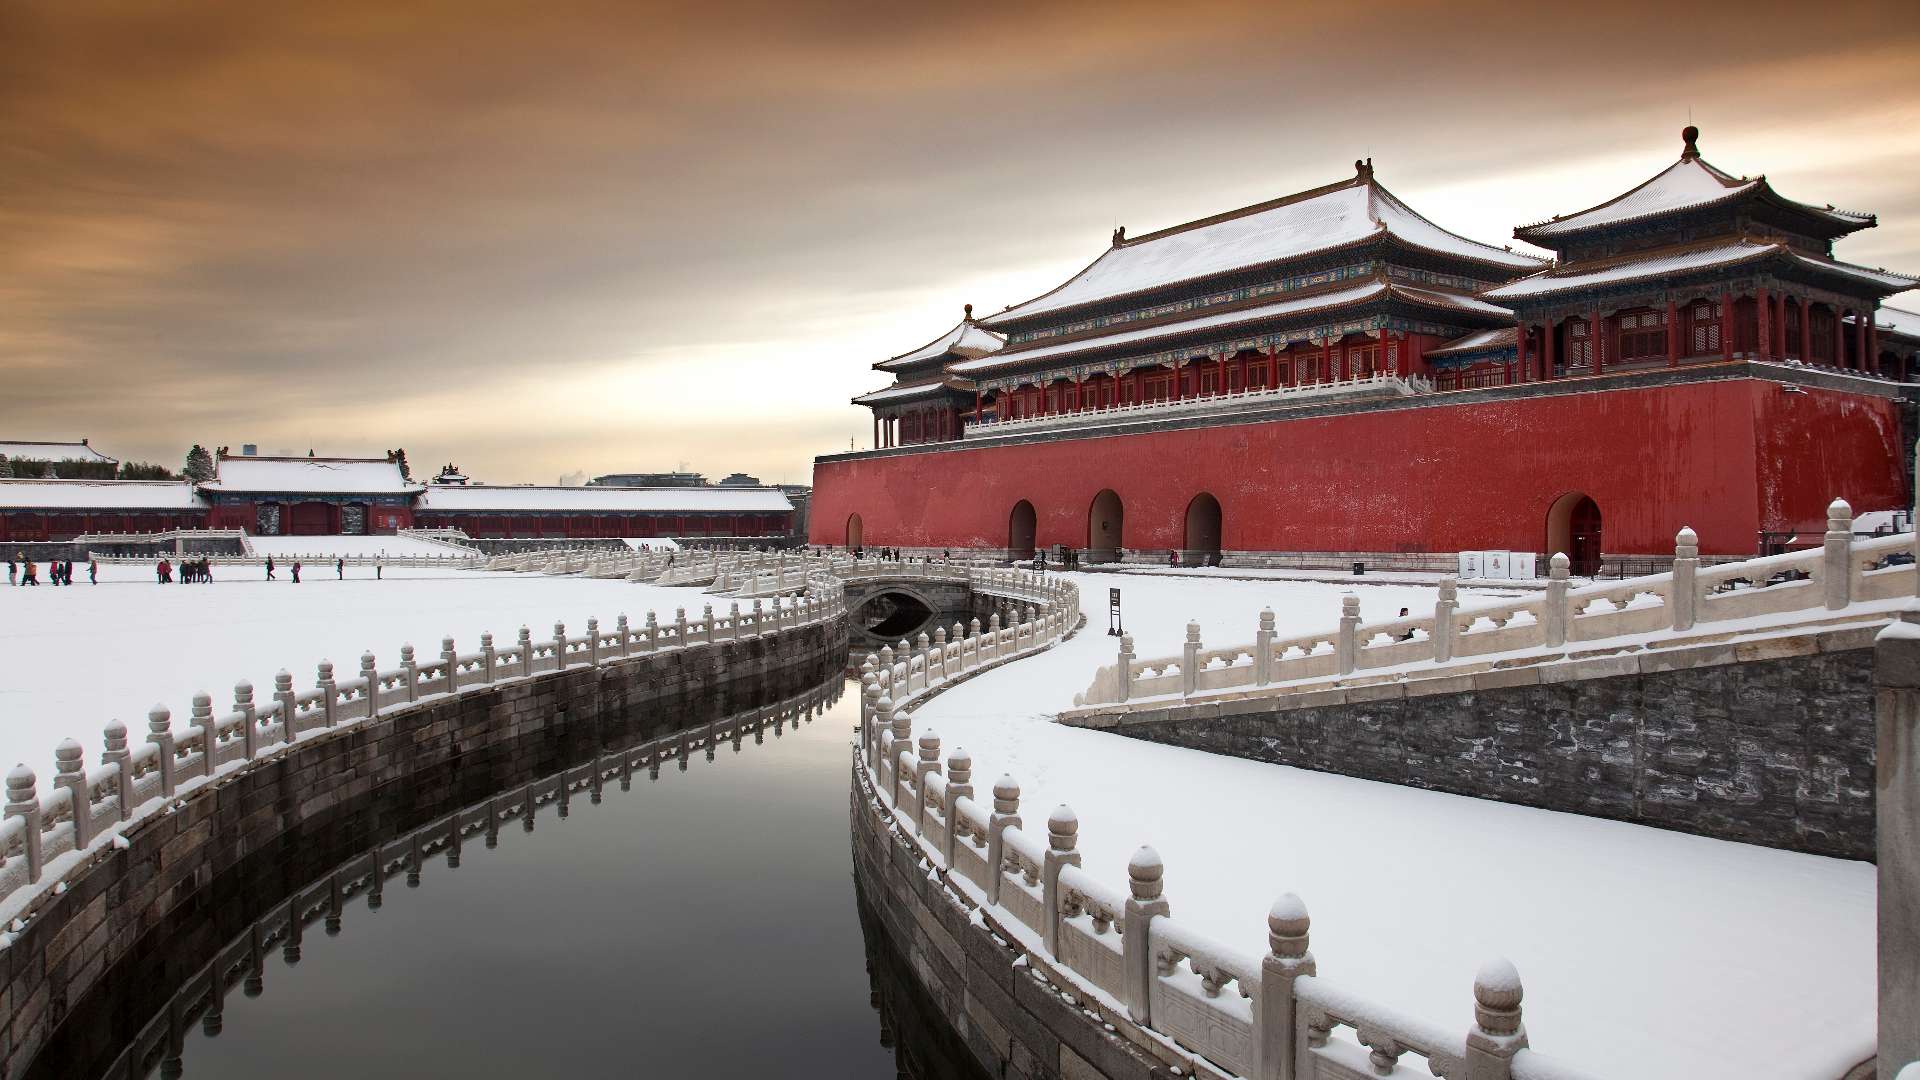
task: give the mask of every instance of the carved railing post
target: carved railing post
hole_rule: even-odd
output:
[[[38,883],[42,870],[42,811],[37,793],[37,780],[33,771],[23,763],[16,765],[6,776],[7,799],[3,817],[23,819],[22,846],[27,868],[29,883]]]
[[[943,850],[943,865],[949,869],[953,869],[960,826],[957,802],[961,797],[972,797],[971,772],[972,761],[968,752],[963,748],[956,747],[950,754],[947,761],[947,783],[944,790],[943,817],[946,827]]]
[[[556,621],[553,628],[553,652],[556,671],[564,670],[568,665],[567,652],[567,642],[565,626],[563,621]]]
[[[1144,1026],[1151,1026],[1151,994],[1154,966],[1151,951],[1150,922],[1155,917],[1168,917],[1171,905],[1162,897],[1164,865],[1156,850],[1150,846],[1141,846],[1131,858],[1128,866],[1130,894],[1125,907],[1123,931],[1123,964],[1126,982],[1126,1006],[1131,1019]]]
[[[1268,685],[1272,680],[1272,643],[1275,636],[1275,615],[1271,607],[1266,607],[1260,612],[1253,660],[1253,672],[1255,685]]]
[[[459,670],[457,648],[453,637],[443,637],[440,655],[443,672],[444,692],[451,695],[459,691],[461,682]]]
[[[893,702],[882,685],[881,692],[874,705],[876,731],[875,738],[879,758],[876,790],[885,793],[889,801],[897,806],[897,788],[895,779],[898,751],[892,731],[894,716]],[[882,684],[884,680],[876,679],[876,685]]]
[[[649,610],[647,614],[645,625],[645,647],[644,651],[650,653],[658,650],[660,630],[656,612]]]
[[[360,676],[365,686],[365,709],[367,717],[371,719],[378,714],[380,707],[380,682],[374,655],[369,651],[363,653],[360,659]]]
[[[234,689],[234,711],[240,716],[239,727],[243,760],[251,761],[258,753],[258,726],[253,685],[244,679],[236,683]]]
[[[417,701],[419,693],[418,665],[414,648],[411,644],[404,644],[401,648],[401,661],[400,666],[404,683],[404,701],[411,703]]]
[[[1336,641],[1337,672],[1341,675],[1351,674],[1356,668],[1359,649],[1357,632],[1360,621],[1358,597],[1349,593],[1342,596],[1342,613],[1339,620]]]
[[[1126,703],[1130,698],[1132,686],[1132,665],[1135,659],[1134,639],[1129,634],[1124,634],[1120,637],[1114,681],[1116,702]]]
[[[894,702],[889,695],[884,712],[892,738],[889,766],[893,769],[892,800],[894,807],[899,808],[901,787],[905,781],[901,771],[900,757],[913,751],[911,714]]]
[[[161,780],[162,796],[170,797],[174,794],[176,785],[175,772],[174,739],[170,724],[170,711],[163,705],[157,704],[149,710],[149,731],[148,742],[155,744]]]
[[[1048,819],[1049,846],[1045,852],[1042,873],[1043,909],[1043,944],[1048,955],[1058,959],[1062,907],[1059,884],[1062,867],[1081,865],[1081,856],[1075,849],[1079,823],[1076,815],[1066,804],[1060,804],[1054,809]]]
[[[85,774],[84,751],[78,742],[70,738],[62,741],[55,749],[56,769],[54,787],[68,791],[73,829],[75,850],[84,850],[90,842],[93,834],[93,815],[89,795],[89,787]]]
[[[1549,648],[1565,645],[1569,634],[1570,613],[1568,600],[1570,561],[1566,553],[1555,553],[1550,560],[1550,575],[1542,607],[1541,631],[1543,636],[1542,643]]]
[[[587,621],[588,658],[590,666],[596,667],[600,666],[601,643],[598,620],[596,616],[590,616]]]
[[[1202,646],[1199,623],[1191,620],[1187,625],[1182,657],[1182,695],[1191,695],[1198,688],[1199,664],[1199,656]]]
[[[1009,827],[1020,827],[1019,807],[1020,787],[1010,775],[1002,775],[995,783],[993,789],[993,810],[989,817],[987,844],[988,879],[986,887],[987,903],[998,903],[1004,872],[1004,830]]]
[[[1669,591],[1669,606],[1672,617],[1671,624],[1674,631],[1690,630],[1696,623],[1698,606],[1697,572],[1699,565],[1698,535],[1689,527],[1683,527],[1675,536],[1675,556],[1673,561]]]
[[[101,761],[104,766],[112,766],[116,771],[115,789],[119,818],[123,821],[130,820],[133,798],[131,756],[128,746],[128,734],[126,726],[116,719],[109,722],[103,733],[103,750]]]
[[[1875,806],[1878,913],[1878,1078],[1890,1080],[1909,1062],[1920,1061],[1920,623],[1894,620],[1877,635],[1874,658],[1877,736]]]
[[[919,759],[916,764],[913,785],[915,795],[913,809],[913,816],[916,827],[916,835],[924,835],[925,814],[928,803],[927,776],[941,771],[940,758],[940,739],[936,732],[929,730],[920,735],[918,742]]]
[[[320,701],[325,726],[332,727],[337,723],[337,683],[335,679],[333,666],[329,660],[322,659],[317,666],[316,687],[320,693]]]
[[[1851,552],[1853,536],[1853,515],[1850,505],[1843,499],[1836,498],[1828,507],[1828,524],[1824,539],[1821,569],[1825,606],[1833,611],[1845,607],[1850,603],[1852,577]]]
[[[1466,1080],[1511,1080],[1513,1056],[1528,1045],[1521,1013],[1523,990],[1518,972],[1508,960],[1497,959],[1482,965],[1474,980],[1475,1026],[1469,1030],[1466,1041]]]
[[[279,707],[279,713],[282,725],[282,742],[292,743],[297,735],[296,719],[298,710],[297,695],[293,688],[291,673],[283,669],[276,673],[274,697]]]
[[[1269,952],[1262,958],[1259,990],[1254,1009],[1254,1064],[1250,1080],[1295,1080],[1296,980],[1302,976],[1316,974],[1316,963],[1309,949],[1310,920],[1305,905],[1297,896],[1288,892],[1275,901],[1268,915]]]
[[[210,694],[202,691],[193,694],[189,727],[199,733],[201,745],[201,775],[208,777],[214,776],[217,745],[216,723],[213,714]]]

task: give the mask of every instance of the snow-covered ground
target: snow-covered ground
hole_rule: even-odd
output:
[[[219,711],[230,709],[234,682],[250,679],[258,699],[270,692],[275,672],[285,667],[301,689],[313,686],[318,661],[332,660],[338,679],[358,673],[360,654],[371,649],[382,669],[398,665],[400,646],[411,643],[421,655],[438,655],[442,638],[451,634],[462,652],[476,650],[483,631],[510,642],[524,623],[536,638],[551,639],[554,621],[565,621],[570,635],[581,634],[590,615],[609,628],[621,612],[638,624],[651,607],[667,620],[680,604],[696,616],[710,599],[697,590],[568,577],[389,567],[378,581],[371,567],[348,567],[343,581],[331,565],[306,567],[301,585],[294,586],[284,565],[273,583],[256,567],[214,567],[214,584],[159,586],[146,565],[101,565],[101,584],[92,587],[77,565],[78,586],[0,589],[0,766],[25,761],[42,776],[42,791],[50,790],[54,746],[65,737],[77,738],[91,761],[98,760],[103,726],[117,717],[135,739],[144,738],[147,709],[157,702],[168,706],[181,726],[197,690],[210,692]]]
[[[1829,1080],[1871,1053],[1875,1031],[1875,874],[1872,866],[1223,757],[1048,723],[1116,651],[1105,630],[1109,586],[1121,586],[1126,623],[1141,657],[1177,654],[1188,618],[1199,619],[1208,646],[1251,641],[1260,607],[1273,606],[1281,635],[1330,626],[1346,586],[1289,581],[1191,581],[1177,576],[1078,574],[1088,626],[1078,637],[1048,652],[958,685],[920,708],[914,725],[972,753],[978,785],[1007,772],[1020,781],[1025,820],[1040,821],[1059,802],[1075,808],[1086,868],[1121,889],[1127,858],[1148,842],[1166,859],[1166,893],[1176,918],[1253,955],[1266,949],[1264,915],[1275,896],[1295,891],[1313,913],[1312,947],[1325,978],[1385,1003],[1463,1030],[1471,1018],[1471,979],[1480,962],[1500,954],[1514,960],[1526,984],[1525,1020],[1535,1048],[1574,1067],[1609,1077]],[[1417,586],[1353,586],[1366,619],[1430,613],[1434,592]]]
[[[296,558],[332,558],[338,556],[409,556],[446,557],[463,553],[457,547],[420,538],[396,535],[304,535],[300,536],[248,537],[247,542],[257,555],[270,555],[277,560]]]

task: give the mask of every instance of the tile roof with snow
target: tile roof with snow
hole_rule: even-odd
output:
[[[1350,180],[1130,239],[1116,235],[1115,244],[1085,269],[1054,290],[982,320],[985,325],[997,325],[1242,270],[1271,265],[1392,236],[1406,246],[1497,268],[1503,277],[1539,269],[1545,261],[1532,256],[1468,240],[1425,219],[1373,180],[1372,167],[1363,163]]]
[[[1805,255],[1783,244],[1737,237],[1683,250],[1651,253],[1645,257],[1601,264],[1577,263],[1552,269],[1483,291],[1480,298],[1496,302],[1521,300],[1594,287],[1712,270],[1777,257],[1799,266],[1837,275],[1876,287],[1885,294],[1913,288],[1920,281],[1903,275]]]
[[[936,397],[943,391],[972,393],[949,383],[943,377],[930,380],[891,386],[852,398],[854,404],[869,405]]]
[[[100,453],[83,440],[78,442],[24,441],[0,441],[0,455],[10,460],[24,460],[62,462],[117,463],[117,459]]]
[[[1426,356],[1430,358],[1468,354],[1514,347],[1517,339],[1517,329],[1513,327],[1479,331],[1445,343],[1439,347],[1427,351]]]
[[[0,509],[137,510],[203,510],[206,506],[187,481],[53,480],[0,479]]]
[[[417,512],[540,512],[605,513],[630,512],[689,513],[779,513],[793,510],[786,494],[776,489],[732,486],[639,488],[609,486],[583,487],[438,485],[429,488],[416,503]]]
[[[1700,158],[1695,144],[1697,130],[1690,127],[1682,134],[1686,144],[1680,160],[1628,192],[1588,209],[1515,229],[1514,237],[1532,243],[1576,233],[1720,205],[1748,197],[1760,197],[1814,219],[1838,236],[1874,225],[1874,215],[1806,204],[1787,199],[1771,189],[1764,176],[1751,179],[1733,176]]]
[[[1882,306],[1875,312],[1875,323],[1881,330],[1911,339],[1920,339],[1920,314],[1890,307]]]
[[[1005,336],[981,328],[972,319],[972,305],[965,306],[966,317],[946,333],[919,348],[873,365],[874,369],[892,371],[950,355],[972,358],[994,353],[1004,346]]]
[[[404,479],[397,463],[384,458],[372,459],[229,456],[217,461],[215,479],[201,486],[203,490],[220,493],[406,494],[422,491],[424,486]]]
[[[1373,279],[1358,285],[1292,296],[1285,300],[1243,307],[1187,319],[1031,347],[1017,346],[988,357],[954,364],[949,369],[958,375],[1003,369],[1028,362],[1123,346],[1141,346],[1147,351],[1170,338],[1201,332],[1217,332],[1277,318],[1292,317],[1379,300],[1395,299],[1427,307],[1505,320],[1513,318],[1512,311],[1483,299]]]

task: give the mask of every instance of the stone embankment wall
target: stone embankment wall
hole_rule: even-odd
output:
[[[19,1077],[68,1012],[120,961],[147,946],[176,913],[248,856],[374,795],[400,788],[421,805],[443,803],[447,785],[483,791],[510,783],[514,767],[493,750],[510,745],[536,754],[542,741],[580,730],[643,723],[649,713],[685,696],[752,701],[758,694],[839,665],[848,646],[844,612],[776,631],[571,667],[430,698],[339,729],[312,733],[180,798],[167,812],[147,815],[123,827],[121,838],[69,872],[0,950],[0,992],[0,1076]],[[483,775],[467,775],[462,763],[473,763]]]
[[[1551,666],[1499,669],[1451,678],[1382,683],[1282,696],[1252,696],[1206,703],[1138,703],[1127,711],[1085,713],[1062,721],[1140,739],[1349,776],[1674,829],[1724,839],[1852,859],[1873,859],[1875,756],[1872,627],[1832,630],[1735,645],[1715,645]]]

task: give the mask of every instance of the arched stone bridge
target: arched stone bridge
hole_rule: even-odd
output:
[[[911,563],[863,560],[853,566],[837,566],[833,572],[844,584],[851,643],[855,649],[876,648],[929,631],[935,626],[978,619],[986,625],[996,613],[1009,623],[1016,610],[1033,609],[1045,612],[1061,601],[1062,587],[1041,575],[1020,571],[942,563]]]

